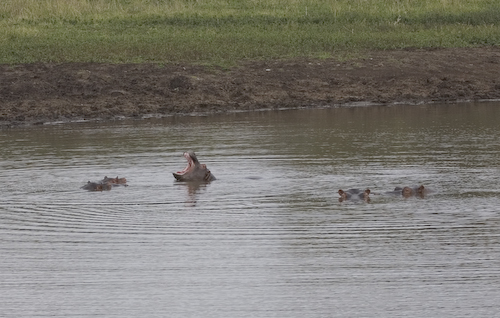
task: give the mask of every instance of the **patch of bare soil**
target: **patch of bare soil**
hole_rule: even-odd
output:
[[[248,62],[229,70],[221,70],[190,65],[112,64],[79,63],[51,64],[0,65],[0,127],[59,121],[110,119],[155,115],[162,116],[191,113],[212,113],[242,110],[346,105],[355,102],[381,103],[385,104],[398,103],[447,102],[469,100],[500,99],[500,47],[486,47],[484,48],[383,51],[366,53],[363,58],[348,61],[299,59],[276,61],[258,61]]]

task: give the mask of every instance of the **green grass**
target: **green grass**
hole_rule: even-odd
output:
[[[2,0],[0,4],[0,63],[63,62],[107,62],[118,63],[141,62],[168,63],[196,63],[214,65],[232,65],[244,59],[272,59],[296,57],[327,57],[354,54],[368,50],[381,50],[411,47],[468,47],[489,45],[500,46],[500,0],[204,0]]]

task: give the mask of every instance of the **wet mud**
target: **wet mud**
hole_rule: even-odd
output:
[[[100,120],[114,120],[124,118],[142,118],[152,116],[166,116],[196,113],[211,113],[265,109],[351,105],[358,102],[382,104],[405,103],[409,104],[500,99],[500,48],[494,47],[478,48],[440,49],[414,49],[370,52],[354,59],[345,60],[325,59],[300,59],[246,62],[230,69],[223,69],[193,65],[117,64],[88,63],[0,65],[0,127],[41,124],[58,121]]]

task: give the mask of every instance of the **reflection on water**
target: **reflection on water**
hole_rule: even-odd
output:
[[[351,108],[244,113],[215,116],[35,127],[0,131],[0,181],[3,190],[0,199],[0,295],[0,316],[19,317],[361,317],[494,317],[500,310],[500,236],[500,160],[500,104],[476,104]],[[175,183],[172,173],[185,167],[184,150],[195,149],[200,161],[206,164],[218,179],[210,184]],[[126,176],[129,186],[101,192],[88,192],[79,188],[87,182],[99,180],[106,176]],[[423,185],[433,192],[421,198],[386,194],[396,187]],[[339,202],[338,189],[371,189],[369,204],[363,200]]]
[[[177,182],[177,186],[185,188],[187,194],[186,197],[186,202],[187,206],[192,206],[192,207],[196,206],[198,193],[203,190],[205,190],[209,183],[199,182]]]

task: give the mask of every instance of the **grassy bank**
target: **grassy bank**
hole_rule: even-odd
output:
[[[0,63],[63,62],[110,62],[114,63],[141,62],[169,63],[178,62],[229,65],[243,59],[269,59],[301,56],[324,57],[353,54],[367,50],[391,49],[410,47],[465,47],[489,45],[500,46],[500,2],[496,0],[170,0],[3,0],[0,4]]]

